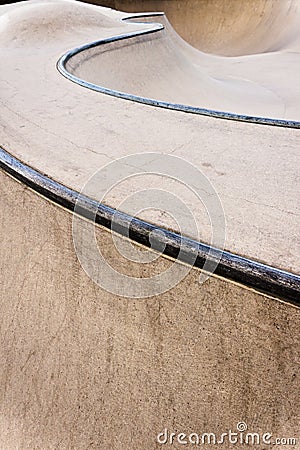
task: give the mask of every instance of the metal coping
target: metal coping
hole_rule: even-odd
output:
[[[55,181],[20,161],[0,147],[0,168],[44,197],[73,212],[77,201],[80,197],[80,215],[90,220],[96,210],[95,222],[104,227],[111,230],[112,220],[120,235],[125,235],[129,228],[129,236],[131,240],[150,248],[156,248],[155,241],[149,239],[152,230],[160,230],[165,246],[163,254],[176,260],[180,256],[181,261],[189,260],[188,255],[195,254],[195,260],[194,267],[202,268],[209,252],[212,262],[214,257],[221,257],[214,274],[275,298],[280,299],[295,306],[300,307],[300,276],[224,251],[213,248],[205,244],[164,229],[123,213],[105,205],[99,203],[95,200],[85,196]],[[161,241],[156,244],[160,249]]]

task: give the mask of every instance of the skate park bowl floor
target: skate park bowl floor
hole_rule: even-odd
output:
[[[88,448],[149,450],[161,448],[156,436],[168,434],[166,448],[179,448],[178,433],[215,433],[218,437],[229,430],[272,433],[273,438],[296,439],[299,431],[300,291],[299,238],[299,25],[298,2],[218,2],[138,2],[155,7],[155,12],[133,12],[137,2],[104,3],[98,6],[72,0],[26,1],[0,7],[0,98],[1,270],[0,329],[0,447],[10,449]],[[201,8],[199,29],[195,29],[195,8]],[[226,443],[227,450],[233,450],[237,445]],[[182,29],[176,25],[175,17],[180,17]]]
[[[281,2],[270,0],[246,0],[241,3],[234,0],[189,0],[185,1],[177,0],[93,0],[88,2],[132,13],[143,12],[164,12],[178,34],[187,42],[203,52],[226,56],[237,56],[277,51],[290,45],[294,45],[295,41],[299,40],[299,2],[292,0]]]

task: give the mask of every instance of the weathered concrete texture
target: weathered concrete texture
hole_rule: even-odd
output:
[[[199,272],[193,269],[177,287],[159,297],[142,300],[129,300],[109,294],[93,283],[81,268],[74,251],[71,233],[71,214],[46,200],[1,172],[1,207],[0,224],[2,232],[0,269],[2,278],[0,312],[0,448],[4,450],[50,449],[150,450],[163,447],[156,443],[156,435],[165,428],[175,432],[225,432],[236,427],[237,422],[244,420],[251,431],[270,432],[275,436],[297,437],[300,419],[299,412],[300,310],[216,278],[210,278],[202,287],[198,283]],[[117,263],[117,269],[136,276],[136,265],[123,260],[117,255],[109,231],[97,228],[97,237],[107,256]],[[156,263],[144,265],[139,276],[148,276],[159,267],[164,270],[170,262],[161,257]],[[162,448],[182,448],[179,444]]]
[[[110,294],[92,281],[80,266],[72,238],[72,215],[1,172],[0,177],[1,202],[0,213],[1,240],[0,359],[0,450],[51,449],[150,450],[162,447],[156,443],[157,434],[167,428],[170,432],[223,433],[245,420],[251,432],[271,433],[276,437],[298,437],[300,419],[299,376],[300,352],[300,310],[214,276],[200,286],[198,270],[192,269],[180,284],[158,297],[134,300]],[[135,153],[155,152],[158,166],[163,154],[181,157],[198,168],[215,188],[223,205],[227,227],[226,250],[290,271],[299,272],[299,252],[297,248],[299,213],[297,189],[299,160],[299,130],[232,122],[151,107],[121,100],[86,89],[65,79],[56,69],[58,59],[72,48],[95,40],[154,27],[149,24],[120,22],[126,14],[73,1],[31,1],[0,7],[0,53],[2,64],[0,73],[1,95],[0,146],[25,163],[68,187],[80,191],[92,174],[106,164]],[[173,68],[180,67],[182,77],[197,60],[201,80],[206,79],[207,105],[200,102],[199,106],[218,105],[220,110],[231,102],[238,108],[260,108],[276,116],[299,119],[299,96],[298,69],[299,47],[290,47],[289,40],[278,52],[239,58],[226,58],[202,54],[179,39],[167,26],[159,39],[134,40],[121,52],[105,51],[97,63],[97,81],[112,83],[110,88],[136,88],[146,95],[154,88],[159,95],[178,77]],[[141,279],[166,270],[173,262],[162,257],[149,264],[136,264],[120,256],[108,230],[97,228],[96,237],[105,257],[119,272]],[[114,207],[141,186],[146,189],[157,187],[173,193],[175,183],[150,177],[149,182],[137,180],[119,185],[104,199],[108,205]],[[177,195],[195,216],[201,235],[193,236],[186,222],[181,233],[209,243],[211,228],[204,209],[190,193],[179,190]],[[160,226],[178,231],[177,224],[164,212],[151,209],[143,218]],[[153,63],[146,79],[143,69],[150,59],[170,63],[167,80]],[[270,76],[259,84],[257,79],[264,71]],[[96,199],[98,193],[91,188],[85,193]],[[284,67],[284,83],[276,67]],[[77,70],[89,69],[86,59]],[[256,91],[253,103],[245,101]],[[169,59],[164,58],[163,48],[168,50]],[[185,218],[179,206],[178,216]],[[182,448],[175,444],[164,448]],[[130,76],[133,68],[137,78]]]

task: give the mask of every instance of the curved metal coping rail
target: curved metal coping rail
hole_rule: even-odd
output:
[[[224,251],[212,248],[208,245],[166,230],[131,216],[99,203],[95,200],[85,196],[53,180],[23,163],[0,147],[0,168],[44,197],[73,212],[78,198],[80,198],[80,215],[85,218],[90,219],[95,217],[95,222],[104,227],[111,230],[112,221],[116,225],[119,234],[128,236],[128,228],[130,239],[149,248],[161,248],[161,240],[155,244],[155,240],[149,238],[152,230],[161,230],[165,247],[162,253],[174,259],[180,258],[182,262],[187,262],[191,253],[195,256],[194,267],[202,268],[210,251],[210,258],[222,256],[214,274],[233,281],[257,291],[287,302],[300,308],[300,276]]]
[[[119,41],[159,32],[163,30],[164,26],[159,23],[153,23],[153,28],[126,33],[91,42],[75,48],[64,54],[57,62],[57,69],[63,76],[75,83],[87,88],[101,93],[120,98],[152,106],[184,112],[217,118],[273,126],[292,128],[300,128],[300,121],[296,121],[256,116],[245,115],[229,112],[197,107],[181,104],[172,103],[153,99],[111,89],[88,82],[70,73],[66,68],[67,62],[74,56],[79,53],[97,46],[103,45]],[[126,21],[146,17],[151,17],[164,16],[164,13],[146,13],[127,16],[120,21]],[[137,22],[141,24],[148,25],[150,23],[141,22]]]

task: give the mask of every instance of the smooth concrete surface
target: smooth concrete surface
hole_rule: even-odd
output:
[[[149,450],[161,448],[180,449],[182,445],[158,445],[156,436],[166,428],[174,433],[211,432],[218,434],[235,429],[238,422],[245,421],[251,431],[262,433],[270,432],[275,437],[299,437],[299,376],[300,350],[299,342],[300,314],[298,309],[217,278],[210,278],[202,287],[198,282],[199,273],[195,268],[172,290],[158,297],[136,300],[120,298],[109,294],[94,284],[81,268],[74,250],[71,229],[72,215],[1,172],[1,228],[2,232],[0,265],[2,280],[0,311],[1,344],[0,389],[0,448],[5,450],[28,449],[52,449]],[[169,261],[163,258],[142,268],[119,257],[108,231],[98,228],[96,233],[100,246],[117,269],[129,275],[151,276],[153,271],[166,269]],[[233,449],[238,446],[227,444],[222,448]],[[254,448],[268,449],[269,445]],[[214,450],[221,446],[211,445]]]
[[[137,38],[133,41],[123,40],[104,46],[100,45],[83,51],[70,58],[66,65],[67,70],[73,75],[85,81],[110,89],[160,101],[210,109],[245,115],[291,120],[297,120],[299,116],[299,106],[300,92],[297,74],[300,63],[299,46],[295,44],[295,48],[284,47],[278,52],[230,58],[208,55],[190,47],[176,34],[165,17],[154,16],[149,18],[141,17],[138,22],[159,22],[165,27],[162,31]]]
[[[135,2],[127,0],[115,3],[116,9],[131,11],[165,11],[166,17],[155,16],[150,18],[140,17],[139,22],[161,22],[165,27],[164,31],[134,40],[134,52],[129,40],[121,41],[109,46],[109,52],[98,46],[76,55],[68,63],[73,74],[84,80],[112,89],[158,100],[256,116],[283,118],[297,120],[299,116],[299,100],[300,96],[298,77],[300,41],[299,37],[300,17],[300,2],[294,0],[281,2],[276,0],[262,1],[213,1],[193,0],[188,2],[174,1]],[[220,45],[227,46],[230,58],[214,56],[219,53],[214,46],[208,50],[204,42],[203,33],[208,33],[209,40],[216,39]],[[200,33],[200,37],[188,40],[201,51],[195,51],[180,38],[169,24],[168,17],[173,25],[178,20],[182,26],[175,26],[181,36],[186,39],[186,33],[181,28],[191,33]]]
[[[1,146],[21,160],[67,186],[80,191],[97,169],[121,157],[137,153],[158,152],[158,166],[161,153],[180,157],[194,165],[206,176],[214,187],[222,203],[226,221],[225,250],[299,274],[299,244],[298,240],[299,216],[298,174],[300,131],[217,119],[161,109],[122,100],[81,87],[64,78],[56,69],[57,60],[68,50],[92,41],[153,26],[120,22],[124,14],[111,10],[77,2],[60,0],[49,2],[25,2],[2,7],[1,54],[6,63],[1,69]],[[180,195],[194,213],[199,230],[196,236],[187,225],[180,232],[209,244],[211,237],[211,226],[205,210],[195,198],[178,187]],[[109,206],[117,207],[124,198],[139,185],[140,180],[117,186],[104,199]],[[146,210],[139,216],[158,225],[178,231],[177,225],[166,216]],[[131,40],[132,57],[121,67],[131,71],[135,60],[135,43]],[[291,98],[299,88],[298,73],[296,85],[285,84]],[[156,73],[156,81],[164,83],[156,65],[149,76],[149,81]],[[120,67],[114,68],[110,65],[107,72],[113,78]],[[148,187],[157,187],[157,180],[148,180]],[[97,192],[87,192],[92,196],[97,197]],[[223,96],[218,99],[222,108]],[[255,62],[252,69],[257,72]]]
[[[163,294],[145,299],[131,299],[108,293],[90,279],[79,263],[72,236],[72,213],[0,171],[1,279],[0,318],[0,450],[51,449],[149,450],[163,448],[182,448],[181,444],[163,445],[157,443],[157,435],[165,429],[175,433],[225,433],[242,421],[248,425],[249,432],[271,433],[274,438],[295,438],[298,442],[289,448],[300,449],[299,345],[300,315],[299,308],[216,276],[199,285],[199,271],[193,267],[181,282]],[[232,121],[147,106],[86,89],[62,76],[56,66],[59,58],[71,49],[92,41],[141,30],[151,30],[154,25],[122,21],[128,14],[71,0],[29,1],[0,7],[0,56],[2,62],[0,73],[0,147],[52,179],[80,192],[95,171],[123,157],[138,153],[142,156],[138,170],[144,171],[143,156],[153,151],[158,168],[161,154],[180,157],[200,170],[214,187],[223,207],[226,224],[225,250],[295,274],[299,273],[299,130]],[[132,39],[128,45],[101,47],[104,53],[81,54],[83,59],[69,69],[86,76],[97,67],[97,82],[107,82],[111,88],[157,89],[157,96],[172,84],[172,72],[177,68],[176,76],[189,74],[194,61],[203,62],[203,71],[196,71],[206,84],[207,104],[222,109],[230,100],[232,107],[260,108],[274,117],[299,119],[298,47],[236,58],[205,55],[182,41],[164,19],[165,28],[159,37]],[[116,208],[141,185],[146,190],[157,187],[176,194],[195,216],[198,232],[194,234],[180,206],[173,219],[164,211],[149,209],[137,215],[154,224],[209,243],[211,236],[211,224],[205,208],[191,192],[167,179],[149,175],[141,182],[139,178],[124,180],[107,194],[103,203]],[[118,253],[110,231],[96,226],[96,238],[106,260],[119,271],[131,277],[145,278],[167,269],[173,261],[162,256],[147,265],[130,262]],[[169,82],[162,77],[160,62],[173,65],[163,71],[170,76]],[[84,193],[97,200],[97,186],[92,186]],[[265,84],[257,68],[259,63],[268,76]],[[285,64],[286,82],[281,82],[285,72],[272,70]],[[146,66],[150,57],[149,73],[141,71],[143,58]],[[244,80],[247,71],[261,81]],[[225,444],[226,450],[250,446]],[[184,229],[178,229],[177,217],[185,223]],[[127,165],[120,162],[119,171],[124,173]],[[197,90],[197,104],[201,106],[202,97]],[[123,204],[124,210],[130,214],[132,208]],[[270,445],[260,445],[257,449],[267,450]],[[202,189],[199,181],[192,189]],[[90,225],[82,221],[83,230]]]
[[[190,44],[202,51],[227,56],[234,56],[279,51],[287,46],[293,47],[295,39],[299,44],[299,19],[300,5],[298,0],[245,0],[241,1],[235,0],[87,0],[88,2],[128,12],[147,12],[160,11],[164,12],[177,32]]]

